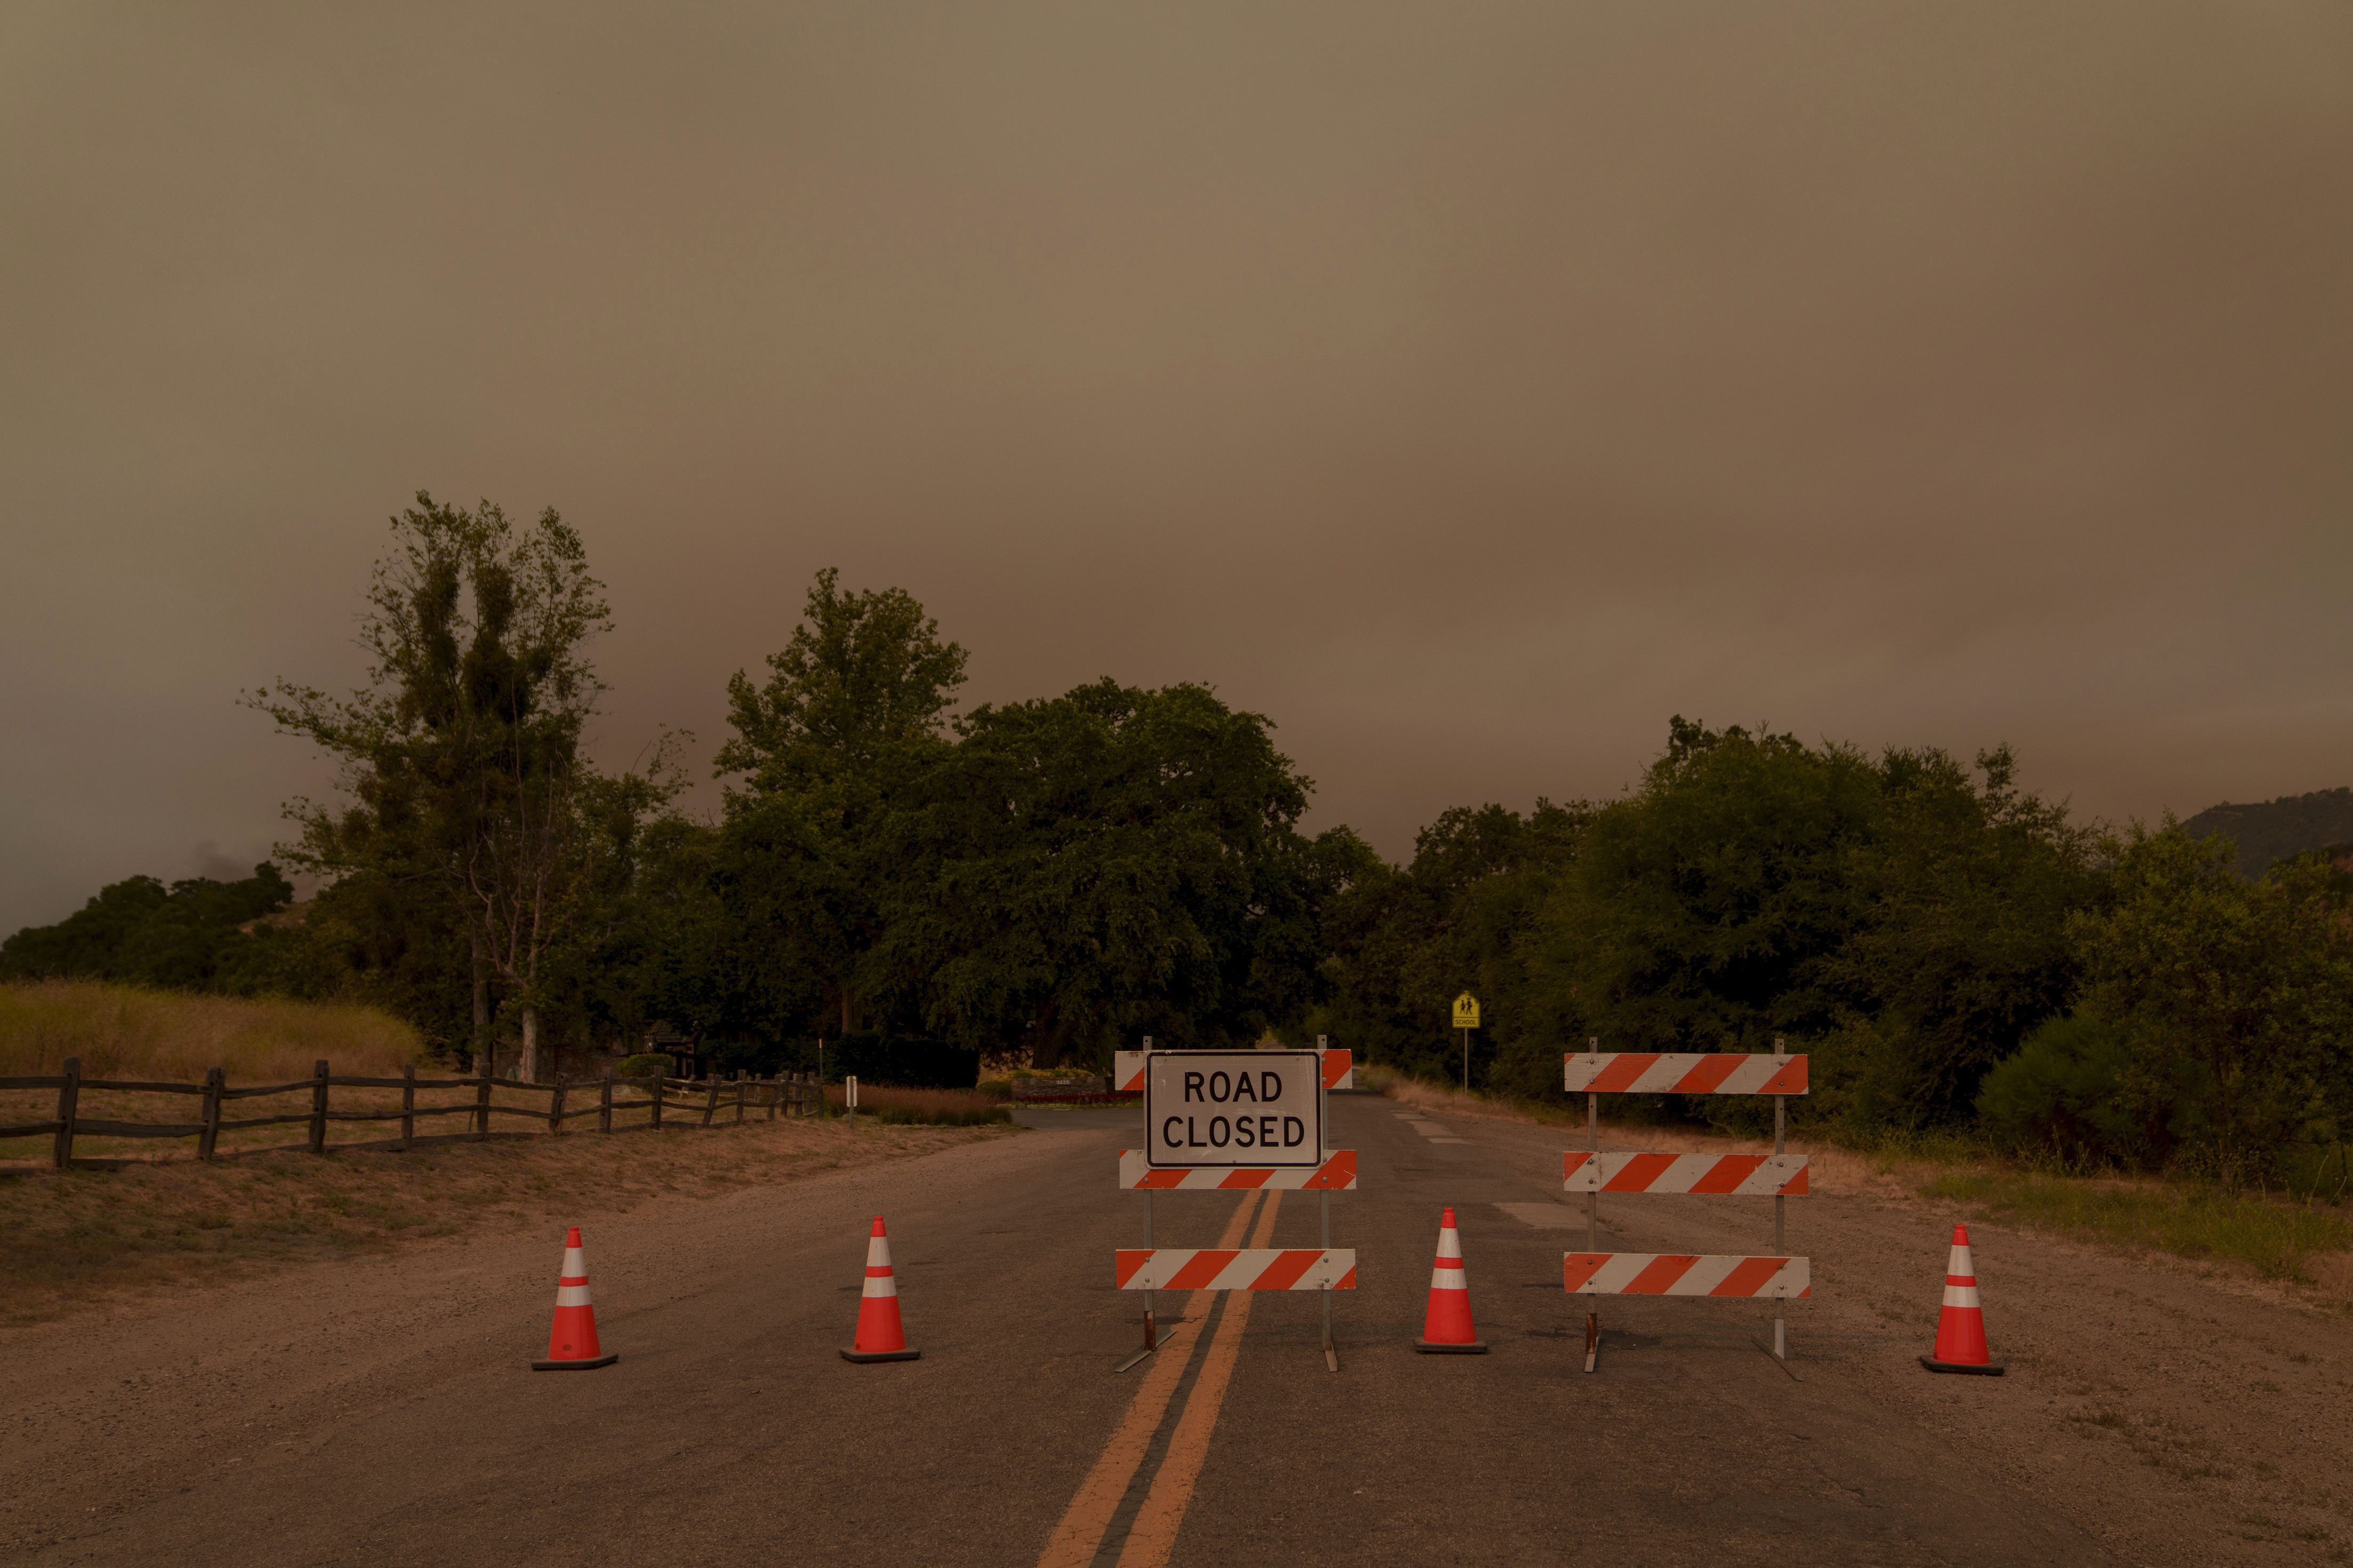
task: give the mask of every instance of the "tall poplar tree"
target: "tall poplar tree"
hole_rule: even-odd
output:
[[[288,808],[302,833],[286,850],[298,866],[330,878],[362,876],[438,888],[467,933],[472,956],[474,1049],[489,1048],[488,982],[494,978],[520,1012],[522,1076],[537,1077],[546,961],[575,932],[590,892],[581,734],[603,689],[584,652],[588,638],[611,626],[602,586],[590,574],[581,539],[551,508],[520,529],[487,500],[470,511],[439,503],[419,490],[416,505],[391,521],[396,547],[375,567],[360,637],[372,658],[368,685],[341,698],[284,680],[248,699],[287,732],[309,739],[339,758],[347,802],[338,809],[299,799]]]

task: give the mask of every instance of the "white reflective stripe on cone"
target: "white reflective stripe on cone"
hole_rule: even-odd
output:
[[[895,1278],[888,1273],[881,1275],[869,1275],[865,1279],[861,1295],[865,1298],[894,1298],[896,1294]]]
[[[559,1308],[579,1308],[592,1306],[590,1291],[586,1284],[575,1285],[559,1285],[555,1305]]]
[[[573,1277],[586,1276],[585,1249],[577,1247],[568,1247],[564,1258],[561,1272],[563,1276]]]
[[[1979,1310],[1981,1306],[1980,1295],[1973,1279],[1961,1283],[1948,1278],[1943,1293],[1942,1303],[1943,1307]]]

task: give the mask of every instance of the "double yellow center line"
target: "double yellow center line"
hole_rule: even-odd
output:
[[[1209,1442],[1237,1359],[1254,1293],[1246,1290],[1228,1293],[1230,1297],[1157,1471],[1120,1548],[1117,1568],[1163,1568],[1167,1563],[1208,1449]],[[1198,1334],[1187,1333],[1155,1354],[1124,1416],[1069,1506],[1039,1560],[1039,1568],[1089,1568],[1102,1549],[1104,1538],[1191,1362],[1191,1349]],[[1254,1190],[1244,1195],[1217,1244],[1220,1249],[1236,1248],[1256,1213],[1259,1220],[1248,1246],[1264,1248],[1270,1241],[1282,1193]],[[1218,1291],[1193,1291],[1179,1321],[1194,1324],[1209,1314]]]

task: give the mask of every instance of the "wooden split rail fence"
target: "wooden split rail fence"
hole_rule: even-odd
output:
[[[51,1120],[0,1125],[0,1139],[54,1136],[52,1164],[61,1170],[71,1164],[75,1138],[196,1138],[198,1159],[214,1160],[219,1133],[272,1125],[307,1123],[309,1152],[324,1154],[330,1122],[399,1122],[398,1148],[412,1146],[417,1119],[453,1115],[469,1117],[473,1140],[488,1139],[493,1114],[545,1121],[551,1135],[562,1133],[566,1121],[595,1116],[599,1132],[614,1132],[616,1114],[649,1113],[641,1126],[655,1128],[680,1122],[708,1127],[731,1106],[737,1123],[756,1109],[766,1117],[824,1114],[824,1093],[814,1074],[784,1074],[775,1078],[691,1080],[660,1077],[616,1079],[609,1070],[594,1079],[540,1084],[489,1077],[419,1078],[412,1066],[396,1078],[334,1075],[322,1059],[310,1079],[286,1084],[230,1088],[221,1068],[211,1068],[201,1084],[84,1079],[79,1058],[69,1058],[60,1075],[0,1078],[0,1090],[57,1090],[57,1112]],[[201,1098],[197,1119],[191,1122],[149,1123],[94,1118],[79,1113],[82,1090],[190,1095]],[[233,1101],[304,1092],[311,1098],[307,1111],[253,1117],[224,1117],[224,1107]],[[403,1100],[398,1110],[334,1110],[330,1091],[336,1088],[400,1089]],[[419,1089],[471,1089],[475,1098],[469,1103],[418,1107],[415,1096]],[[550,1095],[547,1110],[493,1102],[494,1089]],[[616,1087],[642,1091],[635,1098],[615,1098]],[[576,1095],[593,1096],[592,1102],[574,1107],[567,1102]]]

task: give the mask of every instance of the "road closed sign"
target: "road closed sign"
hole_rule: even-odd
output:
[[[1151,1052],[1145,1079],[1148,1164],[1155,1167],[1318,1166],[1324,1162],[1319,1058],[1315,1051]]]

